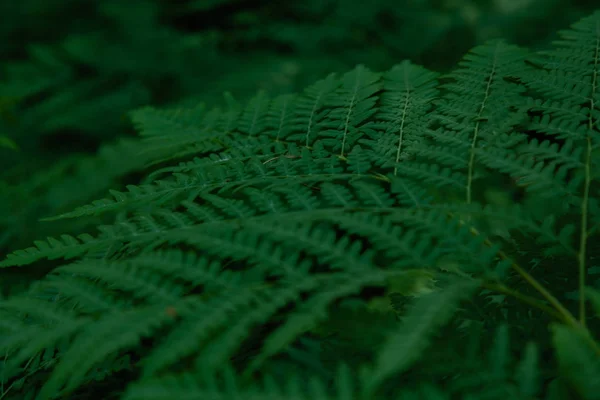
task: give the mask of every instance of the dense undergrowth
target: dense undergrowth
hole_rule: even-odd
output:
[[[0,246],[8,255],[0,262],[3,297],[0,302],[0,399],[251,399],[600,399],[600,247],[599,166],[600,130],[600,12],[591,13],[546,45],[542,37],[530,38],[531,50],[500,39],[487,40],[489,25],[478,19],[494,7],[508,7],[511,2],[490,2],[471,9],[463,4],[450,26],[442,23],[453,7],[416,2],[393,14],[387,1],[357,12],[349,1],[306,2],[294,7],[234,0],[170,3],[140,1],[124,8],[119,1],[78,8],[75,1],[63,4],[78,16],[94,11],[93,30],[80,25],[63,27],[70,35],[56,45],[30,47],[31,59],[9,65],[0,93],[6,135],[0,137],[7,168],[1,177]],[[372,46],[363,52],[346,46],[325,69],[324,49],[337,48],[349,31],[357,48],[373,42],[389,43],[405,16],[421,15],[433,27],[410,46]],[[445,41],[451,33],[477,37],[460,57],[427,62],[436,46],[451,53]],[[322,24],[330,43],[302,36],[325,15],[337,15],[330,27]],[[246,70],[234,69],[241,48],[258,60]],[[217,101],[206,81],[238,94]],[[414,60],[386,66],[394,50]],[[531,18],[537,2],[523,2],[522,19]],[[128,134],[124,113],[146,103],[128,114],[138,135]],[[210,29],[191,35],[202,16]],[[284,75],[266,68],[284,59]],[[76,137],[73,148],[59,148],[56,143]],[[196,52],[199,43],[212,43],[212,51]],[[494,27],[501,33],[515,30],[497,21]],[[139,21],[137,36],[124,28]],[[18,58],[20,49],[8,47],[4,52]],[[248,71],[253,69],[269,76],[263,81]],[[322,76],[305,85],[312,73]]]

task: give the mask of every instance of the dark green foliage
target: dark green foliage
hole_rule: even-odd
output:
[[[0,3],[0,35],[3,45],[0,50],[0,182],[12,196],[0,196],[0,252],[22,247],[38,237],[88,229],[81,220],[70,225],[36,223],[41,218],[66,212],[79,204],[98,198],[108,189],[139,182],[136,178],[144,174],[145,161],[127,156],[106,175],[106,154],[121,150],[115,139],[132,134],[125,114],[133,108],[150,104],[186,106],[205,101],[209,109],[222,102],[223,89],[244,102],[260,89],[272,96],[301,90],[332,72],[342,73],[361,63],[374,70],[387,70],[403,58],[436,70],[451,68],[471,47],[497,37],[528,46],[544,46],[555,30],[580,17],[595,6],[594,2],[558,0],[471,1],[467,0],[409,0],[399,7],[396,0],[360,2],[352,0],[309,0],[294,2],[259,0],[144,0],[126,1],[23,0]],[[283,125],[285,134],[291,134],[291,124],[278,124],[275,109],[272,121],[265,122],[274,135]],[[154,151],[170,152],[166,145],[157,141]],[[6,151],[6,145],[19,148],[18,152]],[[56,181],[65,181],[57,191]]]
[[[103,146],[96,156],[69,158],[25,181],[18,167],[4,178],[2,223],[10,227],[0,238],[0,246],[21,244],[31,236],[48,237],[27,248],[13,251],[0,261],[6,294],[0,302],[0,398],[245,399],[596,399],[600,397],[600,287],[598,278],[600,105],[600,10],[577,22],[545,51],[534,51],[493,39],[472,48],[449,73],[440,74],[406,60],[380,74],[361,64],[347,72],[328,75],[294,94],[263,90],[239,103],[228,93],[222,107],[176,100],[201,89],[192,82],[168,95],[152,88],[165,74],[173,79],[193,65],[179,32],[149,29],[161,24],[158,13],[141,1],[129,9],[116,2],[103,3],[102,12],[121,28],[136,19],[140,33],[128,37],[132,58],[125,48],[107,46],[104,35],[88,33],[66,39],[63,51],[100,73],[85,85],[68,73],[46,75],[27,86],[10,76],[22,115],[48,115],[40,130],[32,130],[31,155],[43,130],[78,127],[89,136],[118,120],[101,117],[103,98],[123,112],[136,89],[122,76],[133,75],[145,94],[162,95],[169,108],[141,107],[129,114],[139,136]],[[257,35],[278,26],[251,22],[268,11],[297,7],[312,16],[334,10],[366,31],[382,16],[367,7],[358,13],[348,1],[310,2],[284,7],[241,1],[177,2],[168,18],[236,9],[235,20]],[[51,90],[50,98],[26,105],[28,93],[69,84],[73,90]],[[53,58],[56,50],[38,50],[40,60],[58,70],[69,67]],[[110,95],[95,96],[94,91],[107,82],[126,82]],[[55,227],[46,231],[22,223],[39,215]],[[142,49],[161,40],[173,43],[163,55]],[[19,270],[31,275],[21,288],[7,290]],[[57,113],[54,105],[76,104],[72,114]],[[309,40],[293,44],[301,35],[293,33],[288,46],[316,44]],[[89,50],[91,45],[109,55],[98,57]],[[150,67],[137,75],[138,61]],[[106,198],[87,200],[105,190]],[[416,10],[427,2],[409,2]]]

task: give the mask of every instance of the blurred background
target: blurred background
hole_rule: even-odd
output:
[[[100,221],[92,219],[39,222],[40,218],[58,214],[106,195],[108,189],[138,183],[147,162],[137,153],[135,133],[127,112],[145,105],[171,107],[205,105],[210,108],[224,103],[223,92],[228,91],[241,103],[261,89],[273,95],[297,91],[332,72],[344,72],[361,63],[373,70],[385,70],[407,58],[435,71],[447,71],[472,47],[494,37],[534,49],[547,47],[558,31],[594,11],[596,1],[570,0],[303,0],[295,1],[251,0],[21,0],[0,2],[0,258],[12,250],[30,246],[33,240],[68,232],[75,234]],[[17,269],[3,269],[0,296],[21,290],[37,271],[28,268],[27,277]]]

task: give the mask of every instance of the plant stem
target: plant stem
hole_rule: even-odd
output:
[[[564,322],[568,322],[567,321],[564,316],[553,308],[549,307],[537,299],[530,296],[525,295],[502,284],[484,283],[482,286],[488,289],[514,297],[519,300],[541,310],[550,315],[556,319]]]

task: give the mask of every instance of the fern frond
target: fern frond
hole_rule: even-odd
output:
[[[265,117],[270,107],[270,100],[264,91],[260,91],[257,95],[250,99],[247,105],[239,117],[237,124],[237,130],[241,132],[243,135],[252,136],[256,136],[262,133],[266,128],[267,121]]]
[[[357,400],[361,399],[352,376],[352,371],[346,366],[342,364],[337,369],[335,384],[333,388],[321,380],[314,378],[307,382],[299,375],[293,375],[283,384],[272,377],[266,377],[260,384],[248,382],[239,378],[231,366],[225,366],[217,370],[212,368],[206,369],[202,368],[190,373],[179,375],[172,375],[158,379],[147,379],[129,387],[124,396],[124,400],[165,400],[173,398],[217,398],[225,400],[239,399],[241,396],[255,398],[268,398],[274,400],[307,400],[316,398],[321,399],[344,400]]]
[[[40,391],[39,398],[52,398],[57,393],[69,394],[82,383],[93,366],[101,362],[109,355],[127,348],[135,347],[143,337],[147,337],[160,328],[172,324],[174,320],[173,316],[160,304],[107,314],[93,323],[87,325],[65,352]],[[186,298],[171,306],[177,309],[183,309],[194,308],[197,299]],[[104,339],[98,343],[98,335]]]
[[[521,94],[524,90],[522,86],[506,80],[527,69],[524,60],[527,53],[518,47],[508,45],[501,41],[493,41],[473,49],[459,64],[459,68],[447,76],[453,81],[442,85],[442,98],[436,102],[436,107],[428,137],[437,143],[444,143],[444,147],[455,150],[452,154],[455,161],[451,168],[466,174],[462,183],[466,193],[466,202],[471,203],[473,195],[473,182],[476,178],[475,169],[479,163],[485,164],[485,160],[476,158],[477,150],[484,146],[509,148],[524,140],[523,135],[515,135],[512,130],[515,125],[524,119],[525,101]],[[435,149],[429,150],[429,145],[423,144],[424,150],[420,155],[438,155],[440,151]],[[446,157],[442,157],[442,161],[451,161]],[[402,171],[407,174],[412,171]]]
[[[343,75],[330,75],[300,93],[273,97],[262,91],[242,105],[226,94],[226,107],[196,106],[159,110],[147,107],[130,114],[142,138],[100,155],[105,167],[114,161],[116,170],[94,188],[103,190],[126,173],[147,169],[135,184],[110,190],[105,198],[65,211],[71,203],[60,203],[52,220],[95,215],[81,221],[78,232],[102,219],[97,234],[67,235],[34,242],[34,247],[9,254],[0,267],[20,266],[44,260],[75,259],[37,265],[27,269],[43,275],[20,295],[0,299],[1,398],[6,392],[3,385],[30,384],[29,395],[39,398],[73,397],[113,380],[126,399],[211,397],[227,399],[252,397],[378,400],[382,399],[529,398],[560,392],[544,382],[548,372],[582,398],[595,398],[598,344],[591,334],[597,323],[586,315],[587,299],[598,309],[598,290],[585,284],[585,275],[596,272],[592,244],[600,228],[597,178],[600,173],[597,72],[600,56],[600,12],[564,32],[555,49],[526,62],[531,52],[494,40],[471,50],[453,71],[443,76],[406,62],[380,74],[360,65]],[[38,107],[41,116],[93,89],[94,81]],[[564,323],[553,327],[558,371],[551,360],[539,365],[539,355],[549,356],[550,345],[542,340],[550,317]],[[578,260],[579,322],[569,312],[574,282],[567,260]],[[37,193],[34,180],[19,193],[24,197]],[[95,175],[100,163],[79,172],[82,177]],[[520,340],[509,342],[509,327],[518,330]],[[56,118],[52,129],[77,122]],[[64,164],[54,176],[63,176],[71,164]],[[512,357],[516,346],[524,348],[520,358]],[[331,367],[345,365],[336,376]]]
[[[326,106],[327,103],[340,83],[334,74],[330,74],[327,78],[319,81],[306,89],[302,95],[298,97],[296,101],[294,117],[292,118],[290,134],[283,139],[293,141],[309,147],[320,137],[320,132],[324,129],[322,126],[325,118],[329,111]]]
[[[368,144],[378,156],[374,160],[384,168],[394,166],[404,159],[415,156],[409,152],[411,144],[420,141],[425,134],[428,121],[426,116],[439,92],[436,86],[438,74],[405,61],[394,67],[383,76],[383,93],[381,94],[380,107],[375,117],[376,122],[369,126],[365,131],[369,138],[360,140]],[[393,175],[398,175],[396,167]]]
[[[600,143],[600,128],[599,124],[600,108],[600,93],[598,89],[598,76],[600,72],[600,12],[596,12],[590,16],[574,24],[570,30],[561,32],[561,40],[556,42],[556,49],[546,53],[540,60],[542,65],[533,72],[523,75],[523,80],[529,88],[533,89],[538,101],[532,109],[540,114],[534,122],[534,128],[551,135],[558,135],[575,143],[583,148],[582,167],[576,172],[570,187],[579,189],[579,246],[577,258],[579,281],[579,317],[582,324],[586,324],[585,294],[589,229],[596,222],[590,218],[598,216],[590,213],[590,205],[596,204],[591,189],[596,183],[597,177],[593,175],[595,160],[593,151]],[[563,171],[568,168],[562,164]]]
[[[323,289],[305,302],[294,312],[288,317],[285,323],[269,336],[266,339],[260,353],[249,365],[245,373],[250,374],[260,367],[268,359],[284,349],[301,334],[313,328],[322,320],[327,318],[328,310],[332,303],[339,298],[357,292],[365,286],[383,286],[389,278],[397,278],[401,280],[412,276],[415,271],[409,269],[384,271],[373,269],[365,271],[358,277],[350,275],[338,275],[328,283],[328,287]]]
[[[335,152],[339,151],[339,157],[344,159],[352,147],[362,136],[360,129],[370,117],[376,112],[377,94],[380,90],[380,74],[373,73],[360,64],[352,71],[347,73],[341,79],[341,85],[327,103],[332,108],[323,122],[324,131],[320,134],[328,139],[322,139],[324,144]]]
[[[401,373],[410,367],[412,363],[419,358],[420,354],[428,347],[430,338],[440,326],[446,323],[459,306],[459,302],[468,297],[479,284],[475,281],[458,282],[450,286],[418,298],[403,319],[402,326],[392,333],[379,351],[374,366],[363,377],[364,386],[368,393],[372,393],[382,382],[393,374]]]
[[[600,346],[589,336],[589,332],[577,331],[575,329],[556,324],[552,326],[554,347],[556,351],[560,369],[568,381],[582,398],[586,400],[598,399],[600,395]]]
[[[0,267],[15,266],[23,265],[31,263],[42,258],[54,259],[63,257],[67,259],[77,257],[82,255],[86,252],[94,249],[107,248],[113,240],[99,240],[88,234],[82,234],[76,238],[69,235],[62,235],[60,239],[52,238],[48,238],[47,241],[34,241],[36,247],[32,247],[9,254],[4,261],[0,262]]]

